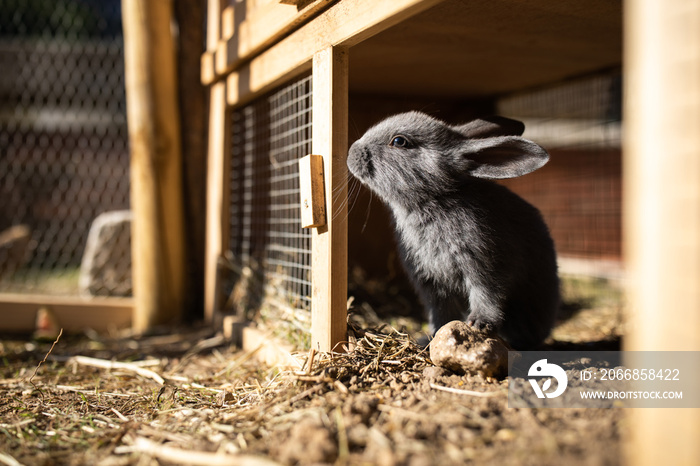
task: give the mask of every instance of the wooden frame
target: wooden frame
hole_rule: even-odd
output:
[[[304,2],[304,6],[300,9],[290,4],[283,4],[277,0],[265,2],[247,0],[243,2],[238,2],[225,8],[221,15],[221,38],[217,44],[214,58],[216,75],[224,75],[238,66],[242,61],[254,56],[275,43],[334,2],[336,0],[316,0]]]
[[[229,113],[226,107],[226,85],[221,81],[210,86],[209,101],[209,116],[207,168],[207,198],[205,260],[205,302],[204,306],[205,320],[212,321],[221,304],[219,261],[228,244],[227,199],[227,185],[226,181],[229,145],[228,143]],[[214,56],[219,39],[222,8],[219,0],[209,0],[207,20],[207,50],[202,58],[202,78],[205,83],[209,72],[214,78]]]
[[[211,86],[210,93],[209,139],[208,154],[207,179],[207,220],[205,254],[205,320],[211,321],[220,308],[222,300],[220,285],[220,259],[228,246],[228,186],[227,179],[229,167],[229,137],[230,113],[226,107],[226,84],[221,81]]]
[[[348,54],[345,48],[329,46],[313,56],[313,118],[312,151],[316,154],[323,154],[327,220],[326,225],[313,230],[312,241],[312,348],[323,351],[338,350],[337,345],[346,340],[347,326],[347,171],[346,163],[348,138]]]
[[[102,332],[131,326],[134,306],[132,298],[89,298],[54,296],[38,296],[19,294],[1,294],[0,299],[0,320],[3,332],[18,333],[26,333],[34,331],[36,327],[38,310],[44,308],[50,310],[56,319],[58,326],[68,332],[81,332],[88,328],[98,332]]]
[[[220,36],[216,42],[213,37],[208,37],[208,49],[202,57],[202,81],[211,85],[208,202],[205,312],[207,320],[214,320],[222,302],[219,286],[219,262],[227,242],[226,181],[223,177],[228,167],[228,110],[222,106],[221,94],[225,84],[226,103],[231,107],[241,106],[274,87],[311,69],[314,83],[313,102],[313,153],[322,156],[325,178],[327,225],[314,230],[312,239],[312,347],[321,351],[340,350],[339,344],[346,341],[347,288],[347,226],[346,221],[347,171],[346,167],[348,111],[348,47],[440,2],[440,0],[345,0],[341,2],[315,1],[296,13],[276,16],[286,36],[267,26],[248,42],[240,40],[265,15],[246,17],[235,10],[225,10],[222,18],[221,4],[215,0],[209,0],[210,23]],[[276,5],[273,9],[291,8],[287,5]],[[305,23],[312,15],[319,12],[313,21]]]
[[[445,0],[345,0],[337,3],[316,18],[280,41],[273,47],[241,64],[226,77],[228,86],[227,93],[229,105],[241,105],[279,84],[310,69],[314,55],[318,52],[330,46],[348,48],[408,18]]]

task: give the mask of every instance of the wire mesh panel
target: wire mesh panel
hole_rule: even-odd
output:
[[[592,77],[557,85],[535,92],[502,99],[499,103],[499,113],[523,120],[527,126],[524,136],[539,143],[549,151],[551,156],[549,163],[541,169],[524,177],[505,181],[510,188],[527,198],[541,210],[552,232],[559,256],[591,260],[621,261],[621,80],[619,73]]]
[[[32,0],[22,1],[2,0],[0,4],[0,98],[0,269],[0,292],[24,292],[62,294],[79,293],[79,274],[91,224],[100,213],[129,208],[129,163],[126,126],[120,0]],[[128,268],[129,257],[111,257],[112,273],[119,264]],[[88,289],[91,294],[113,294],[109,286]],[[130,293],[119,278],[120,295]]]
[[[287,85],[243,108],[234,111],[232,117],[232,140],[230,196],[230,239],[231,261],[234,272],[230,303],[241,312],[247,312],[249,318],[255,318],[257,313],[264,318],[281,319],[306,333],[310,330],[309,318],[311,286],[311,231],[302,229],[300,219],[298,158],[311,153],[311,77],[307,76]]]
[[[606,309],[606,325],[621,321],[623,303],[621,285],[624,275],[622,260],[621,207],[622,185],[621,126],[621,77],[618,72],[570,81],[529,93],[505,98],[500,101],[498,110],[502,114],[520,119],[527,125],[524,136],[537,142],[550,152],[550,161],[542,168],[523,177],[504,181],[506,185],[538,207],[542,213],[551,231],[557,251],[565,310],[570,313],[580,308]]]

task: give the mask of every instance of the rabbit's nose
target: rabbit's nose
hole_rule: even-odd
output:
[[[350,172],[356,177],[362,181],[366,181],[372,178],[374,174],[374,167],[370,150],[368,148],[361,145],[356,142],[351,147],[349,151],[347,163]]]

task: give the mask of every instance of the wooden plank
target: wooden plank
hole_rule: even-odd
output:
[[[224,82],[218,82],[210,86],[209,103],[207,164],[206,225],[205,262],[205,290],[204,317],[207,322],[212,322],[222,300],[219,279],[219,260],[226,246],[227,228],[226,179],[228,175],[227,166],[229,114],[226,108],[226,86]],[[204,55],[211,55],[212,79],[207,84],[213,83],[215,76],[215,53],[221,37],[221,20],[223,5],[221,0],[207,0],[207,51]]]
[[[228,196],[228,182],[230,161],[228,155],[230,149],[229,144],[230,122],[229,112],[226,105],[226,82],[217,82],[210,89],[210,106],[207,181],[207,215],[205,257],[205,320],[211,323],[215,314],[220,308],[222,298],[220,286],[219,267],[219,261],[224,251],[228,250],[228,219],[229,213]]]
[[[172,2],[142,2],[138,0],[123,0],[122,7],[124,29],[127,114],[131,155],[131,204],[134,217],[132,224],[132,272],[134,287],[134,329],[140,333],[155,325],[178,320],[182,314],[184,298],[184,232],[179,112],[177,104],[175,53],[171,28]]]
[[[700,57],[700,0],[670,0],[662,2],[625,1],[625,60],[624,197],[624,243],[630,281],[629,296],[630,332],[625,341],[626,350],[677,351],[700,351],[700,202]],[[630,411],[631,442],[626,452],[628,463],[638,465],[671,464],[696,464],[700,456],[700,411],[696,409],[638,409]]]
[[[221,15],[223,6],[221,0],[207,0],[207,30],[206,47],[207,51],[215,51],[218,43],[221,37]]]
[[[235,17],[235,10],[234,6],[230,5],[223,9],[221,16],[221,38],[217,43],[216,49],[214,56],[215,74],[224,74],[227,68],[226,55],[227,44],[234,39],[234,35],[236,30]]]
[[[301,228],[317,228],[326,225],[325,204],[325,197],[323,163],[323,156],[313,154],[304,157],[299,160],[300,207],[301,211]]]
[[[186,284],[184,293],[186,297],[184,318],[200,319],[203,314],[204,296],[204,252],[206,216],[206,148],[208,103],[206,99],[209,92],[202,85],[197,64],[201,56],[202,43],[205,37],[205,26],[206,12],[200,0],[179,0],[173,3],[175,19],[178,23],[177,76],[182,136],[184,217],[186,241]]]
[[[221,14],[221,40],[228,40],[232,38],[235,33],[236,28],[235,25],[235,8],[231,5],[227,5],[224,9]]]
[[[467,1],[447,1],[424,13],[413,17],[352,49],[352,74],[351,91],[374,94],[439,96],[453,99],[477,96],[487,97],[547,85],[573,77],[622,66],[622,2],[605,0],[556,0],[471,0]]]
[[[0,294],[0,331],[10,333],[20,333],[31,332],[35,330],[37,311],[41,308],[48,308],[57,319],[59,326],[66,332],[81,332],[87,329],[104,332],[118,328],[125,328],[131,326],[134,300],[129,298],[89,298],[54,296],[43,296],[16,294]]]
[[[211,85],[216,79],[216,52],[221,36],[222,25],[221,24],[222,10],[223,6],[221,0],[207,0],[207,12],[206,45],[206,49],[201,58],[201,82],[205,85]]]
[[[323,161],[326,192],[333,194],[326,196],[327,225],[313,230],[312,238],[312,348],[322,351],[341,351],[339,343],[347,340],[347,170],[346,164],[348,136],[348,53],[346,48],[328,47],[313,55],[313,111],[312,152],[323,156]]]
[[[303,357],[298,357],[293,353],[294,349],[290,344],[282,342],[271,333],[263,331],[251,325],[251,323],[236,316],[225,316],[223,320],[223,334],[227,339],[257,360],[270,367],[275,367],[281,370],[301,370],[303,363]]]
[[[211,51],[207,51],[202,54],[200,66],[201,66],[200,77],[201,81],[203,85],[209,85],[213,83],[216,78],[215,61],[215,52]]]
[[[337,0],[314,0],[305,3],[301,9],[292,7],[275,2],[239,2],[235,4],[237,21],[235,24],[236,34],[230,37],[222,37],[222,41],[218,45],[216,61],[217,65],[217,73],[224,74],[233,69],[241,62],[251,57],[270,46]]]
[[[230,105],[240,105],[286,80],[309,70],[312,58],[316,52],[330,46],[352,46],[418,13],[438,4],[443,0],[342,0],[332,6],[312,21],[300,28],[268,50],[255,57],[248,63],[231,72],[228,77],[230,90],[228,96]]]

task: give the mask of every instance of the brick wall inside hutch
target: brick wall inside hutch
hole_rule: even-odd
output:
[[[621,150],[613,148],[595,150],[557,149],[550,150],[550,161],[545,167],[524,177],[501,182],[540,209],[550,229],[560,256],[594,259],[621,260]]]

